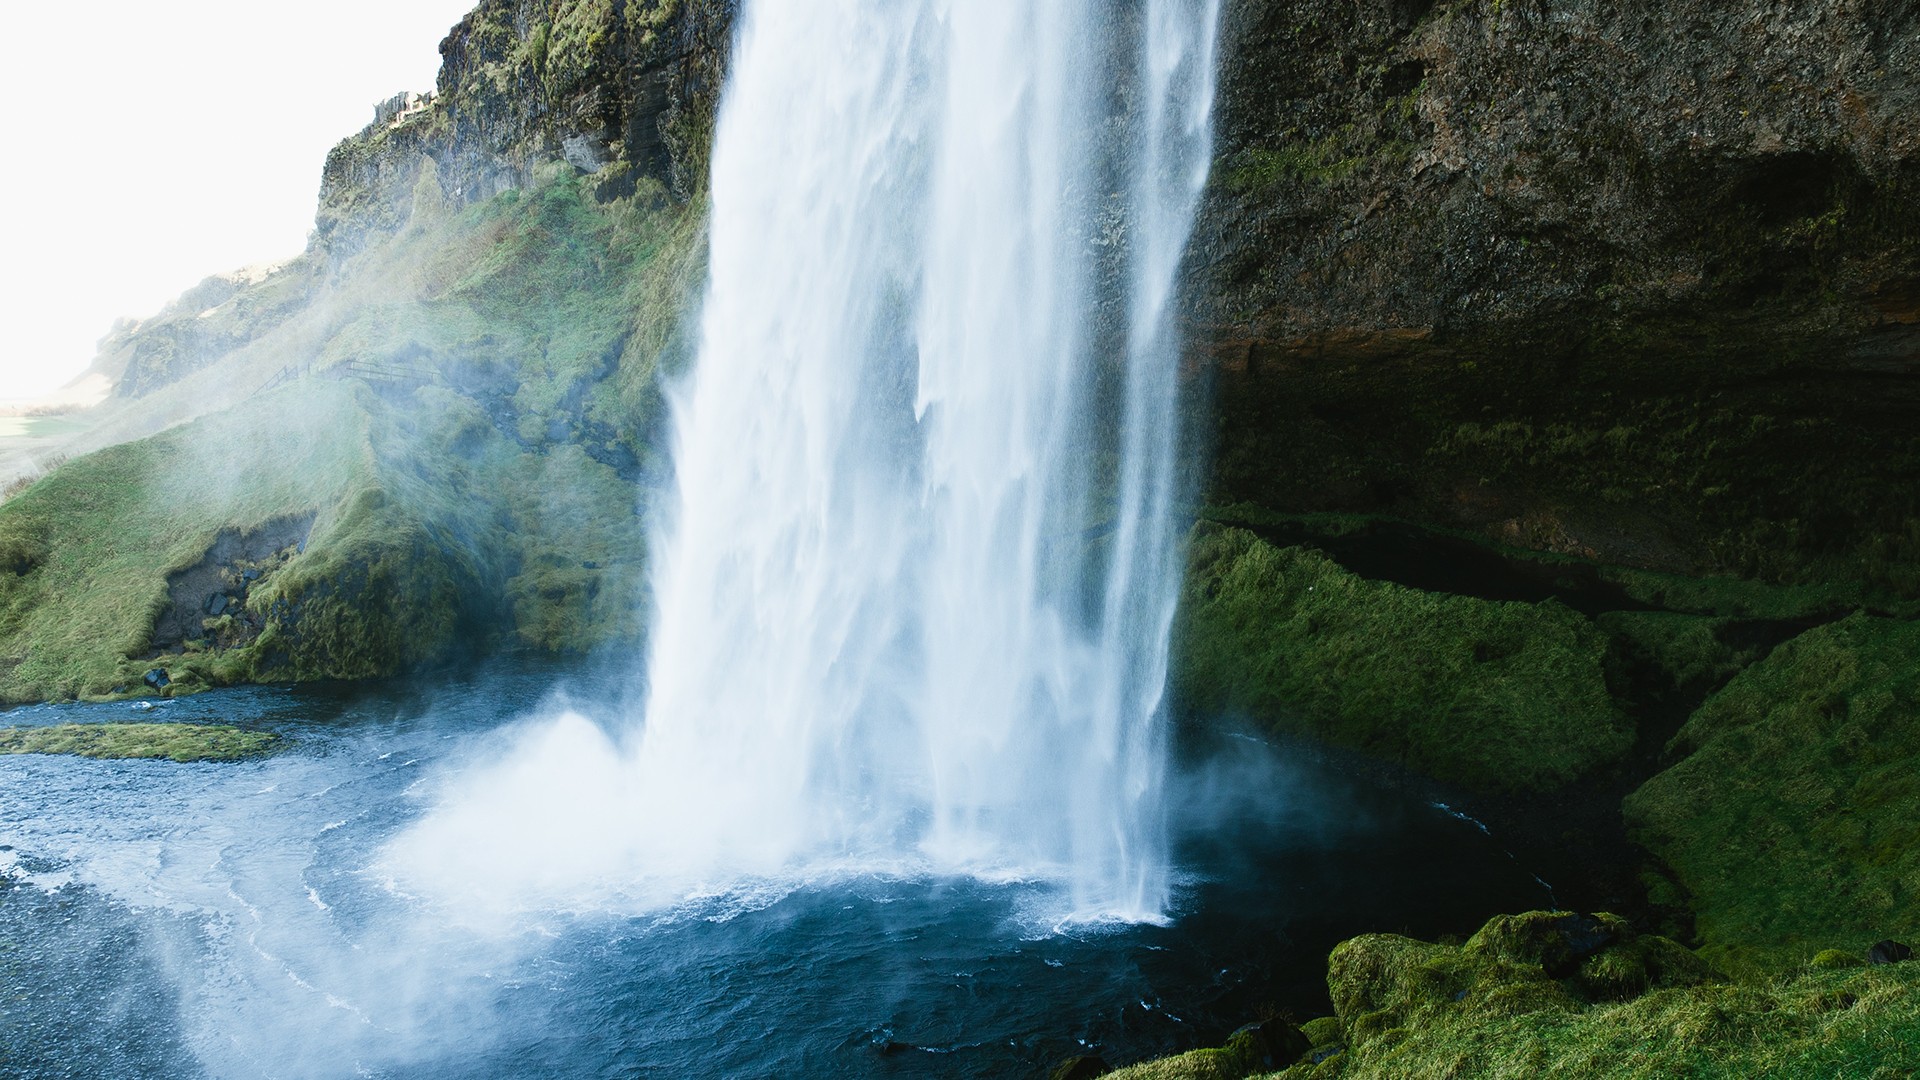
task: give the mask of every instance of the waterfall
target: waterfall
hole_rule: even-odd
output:
[[[1207,165],[1214,12],[1206,0],[1151,0],[1136,11],[1076,0],[771,0],[747,5],[713,150],[711,276],[695,373],[675,402],[675,505],[657,539],[650,686],[640,753],[652,778],[687,790],[697,833],[765,868],[807,853],[916,850],[944,870],[1060,876],[1086,911],[1157,913],[1167,889],[1159,803],[1166,654],[1179,565],[1174,517],[1177,347],[1169,297]],[[1122,292],[1123,335],[1098,326],[1103,290]],[[1132,46],[1134,70],[1115,70],[1114,53]]]
[[[1162,785],[1167,649],[1179,575],[1174,278],[1209,162],[1216,0],[746,0],[712,150],[710,275],[692,374],[671,392],[674,483],[651,544],[653,611],[644,716],[618,747],[578,718],[518,754],[517,770],[476,783],[467,818],[451,814],[415,847],[540,848],[536,878],[558,885],[576,874],[629,872],[699,890],[835,867],[1060,882],[1077,917],[1159,918],[1169,893]],[[544,825],[512,787],[544,775],[598,843]]]

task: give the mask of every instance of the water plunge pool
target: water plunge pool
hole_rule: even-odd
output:
[[[7,724],[165,720],[257,724],[289,737],[290,750],[240,765],[0,757],[0,1075],[41,1077],[989,1076],[1040,1075],[1064,1057],[1095,1051],[1116,1064],[1213,1043],[1263,1013],[1324,1011],[1324,958],[1331,944],[1361,931],[1469,932],[1489,914],[1548,906],[1550,894],[1494,835],[1430,802],[1320,765],[1288,764],[1258,740],[1236,738],[1172,776],[1175,905],[1170,925],[1058,925],[1058,891],[1044,882],[983,882],[904,875],[746,883],[641,914],[585,905],[497,920],[468,920],[458,906],[411,897],[377,869],[384,845],[429,809],[433,783],[565,688],[577,699],[611,701],[622,689],[577,670],[530,666],[474,679],[352,688],[236,688],[142,709],[125,704],[30,707],[5,714]]]

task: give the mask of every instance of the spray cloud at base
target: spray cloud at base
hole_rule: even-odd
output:
[[[1208,0],[1151,0],[1122,13],[1088,2],[748,4],[715,134],[710,275],[693,375],[672,394],[674,483],[652,541],[653,612],[645,703],[630,722],[568,716],[528,731],[507,761],[454,780],[443,803],[393,849],[399,878],[454,892],[477,880],[549,905],[597,883],[633,901],[840,867],[1058,881],[1077,916],[1157,919],[1167,902],[1163,696],[1178,569],[1173,280],[1208,164],[1215,9]],[[492,829],[541,820],[569,839],[519,845],[506,866],[484,841]]]

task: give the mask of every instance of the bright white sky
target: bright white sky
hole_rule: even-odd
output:
[[[301,251],[312,224],[322,165],[331,146],[369,123],[375,103],[403,90],[431,90],[438,67],[438,43],[478,0],[99,0],[85,4],[11,4],[6,14],[7,58],[0,66],[0,98],[8,115],[0,187],[0,400],[39,396],[78,376],[118,316],[146,317],[209,274],[285,259]]]

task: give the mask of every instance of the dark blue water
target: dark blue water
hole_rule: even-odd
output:
[[[726,892],[646,914],[560,910],[482,926],[403,894],[375,868],[382,845],[428,809],[432,780],[564,687],[577,698],[615,698],[621,688],[565,672],[535,669],[429,687],[229,690],[156,706],[41,706],[0,714],[0,724],[132,719],[255,724],[289,736],[292,749],[269,760],[227,765],[0,757],[0,1075],[30,1077],[1026,1076],[1091,1050],[1119,1063],[1212,1043],[1259,1014],[1321,1011],[1326,949],[1351,933],[1381,930],[1431,934],[1470,930],[1491,913],[1544,906],[1547,890],[1493,836],[1417,797],[1374,789],[1329,767],[1289,764],[1257,740],[1225,739],[1176,780],[1178,903],[1169,926],[1056,927],[1045,884],[863,878]]]

